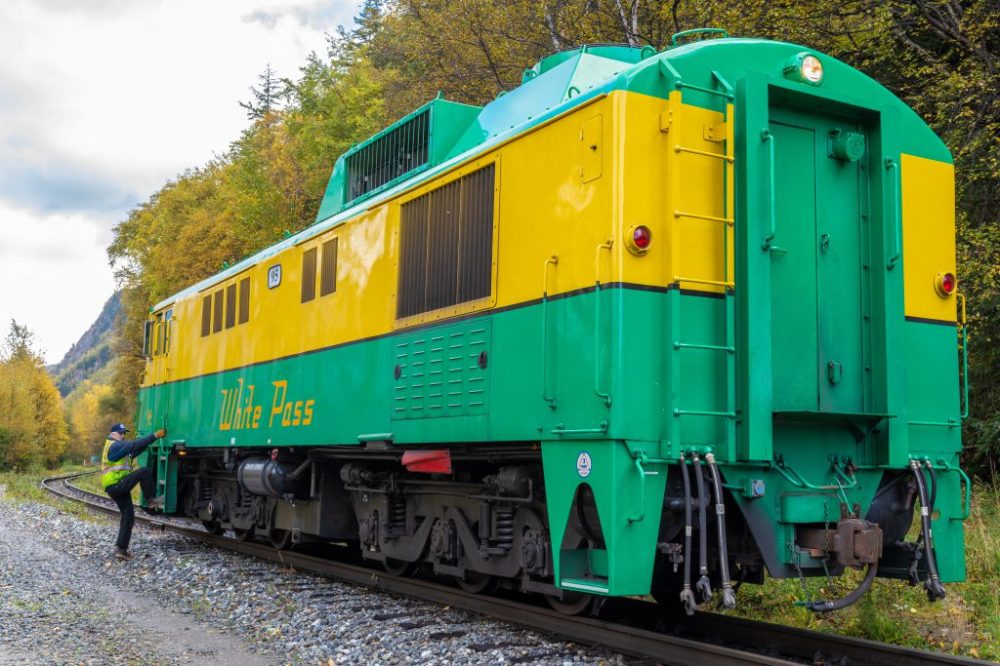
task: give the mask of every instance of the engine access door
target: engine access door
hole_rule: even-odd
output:
[[[868,232],[867,133],[861,118],[842,117],[771,104],[768,127],[773,145],[773,180],[774,232],[770,251],[772,330],[773,412],[864,414],[870,380],[870,336],[867,245]]]

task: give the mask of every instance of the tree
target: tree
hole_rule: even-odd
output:
[[[12,320],[0,357],[0,429],[4,434],[0,467],[24,469],[42,464],[53,466],[60,460],[68,439],[67,429],[60,394],[45,369],[41,353],[35,349],[35,337],[29,329]]]
[[[39,364],[43,363],[42,352],[35,349],[37,343],[34,333],[29,330],[27,326],[19,325],[13,318],[10,323],[10,329],[0,350],[0,360],[9,360],[28,359],[33,362]]]
[[[110,385],[96,383],[85,379],[66,400],[66,415],[70,426],[71,436],[66,452],[68,458],[77,460],[85,459],[99,451],[110,423],[117,420],[108,415],[112,407],[109,403],[112,396],[112,389]]]
[[[281,83],[269,62],[264,71],[258,77],[261,83],[260,87],[250,86],[252,98],[248,103],[240,101],[239,105],[247,111],[247,117],[254,121],[264,119],[277,109],[282,95]]]

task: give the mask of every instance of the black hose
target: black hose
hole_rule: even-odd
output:
[[[698,493],[699,543],[699,569],[700,577],[696,584],[695,588],[701,596],[702,602],[707,602],[712,596],[712,590],[708,576],[707,557],[707,524],[706,507],[708,500],[706,495],[701,467],[700,459],[697,453],[692,453],[692,459]]]
[[[806,603],[804,607],[814,612],[828,612],[842,609],[858,601],[869,589],[876,576],[878,566],[877,562],[868,566],[865,578],[858,587],[845,597],[831,601],[819,600]]]
[[[923,461],[930,475],[929,502],[929,508],[932,515],[936,506],[936,500],[938,487],[936,471],[935,470],[929,461]]]
[[[726,531],[725,508],[723,499],[721,475],[715,462],[714,454],[708,452],[705,457],[710,471],[716,507],[716,520],[718,531],[720,558],[720,568],[722,583],[722,607],[726,609],[733,609],[736,605],[736,600],[729,574],[728,552]]]
[[[925,585],[929,601],[933,602],[945,597],[946,593],[940,581],[933,545],[930,521],[930,515],[932,508],[928,498],[928,494],[919,461],[911,460],[911,468],[916,478],[921,505],[921,521],[924,552],[927,563],[928,574]],[[932,468],[931,473],[936,486],[936,475]]]
[[[692,616],[697,606],[697,602],[691,587],[692,530],[692,511],[691,506],[692,502],[690,480],[685,456],[682,452],[680,456],[680,466],[684,491],[684,510],[685,520],[684,535],[683,588],[680,594],[680,599],[687,614]]]
[[[936,504],[937,488],[937,481],[936,472],[931,468],[929,463],[926,463],[930,471],[932,484],[928,492],[929,498],[926,505],[930,514],[933,514],[934,508]],[[917,545],[918,549],[922,550],[924,546],[925,536],[929,536],[929,531],[926,535],[922,528],[917,540]],[[927,481],[923,477],[923,473],[918,469],[917,473],[926,487]],[[923,500],[921,500],[921,505],[924,506]]]

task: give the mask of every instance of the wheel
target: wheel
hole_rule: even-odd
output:
[[[294,546],[292,539],[292,534],[291,530],[285,530],[276,528],[272,528],[269,532],[269,540],[274,548],[280,550],[291,550]]]
[[[584,593],[563,591],[561,598],[555,595],[545,595],[545,599],[554,610],[567,615],[578,615],[586,612],[594,601],[596,597]]]
[[[397,576],[404,577],[412,575],[416,570],[418,566],[414,563],[387,557],[383,562],[383,567],[387,573]]]
[[[498,582],[497,578],[491,575],[473,571],[466,570],[464,577],[455,577],[455,581],[461,589],[469,593],[476,594],[490,593],[496,589]]]
[[[235,537],[238,541],[242,542],[253,541],[255,534],[255,527],[252,526],[246,529],[239,529],[235,528],[233,529]]]
[[[215,520],[201,520],[202,524],[208,533],[214,535],[221,535],[224,531],[224,529],[219,521]]]

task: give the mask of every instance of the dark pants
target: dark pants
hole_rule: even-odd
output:
[[[131,495],[132,489],[140,483],[144,497],[148,499],[155,495],[155,482],[149,468],[144,467],[130,473],[118,482],[105,489],[106,493],[116,502],[121,514],[120,523],[116,546],[124,550],[128,549],[134,522],[134,507]]]

